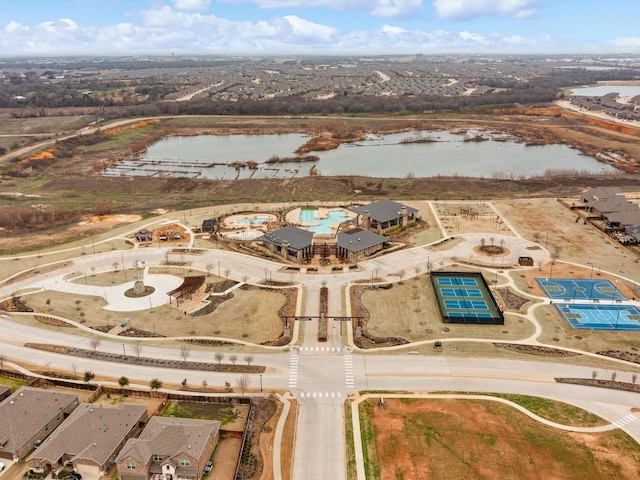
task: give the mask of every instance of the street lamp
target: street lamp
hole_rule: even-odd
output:
[[[264,391],[263,390],[262,381],[262,374],[259,374],[260,382],[260,392]]]

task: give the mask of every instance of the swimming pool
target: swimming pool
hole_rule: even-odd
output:
[[[335,226],[343,222],[349,218],[346,210],[332,210],[328,211],[325,217],[319,218],[315,216],[319,211],[318,209],[304,208],[300,210],[299,220],[303,227],[315,234],[322,235],[329,235],[335,232]]]
[[[250,225],[263,224],[267,223],[271,220],[271,216],[267,215],[258,215],[252,216],[245,217],[238,219],[235,223],[246,225]]]

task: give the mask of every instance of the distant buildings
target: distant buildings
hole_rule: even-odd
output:
[[[612,187],[602,187],[587,191],[581,196],[581,200],[585,209],[590,215],[591,220],[595,219],[602,220],[605,232],[610,234],[618,241],[623,244],[636,244],[640,243],[640,206],[627,200],[625,196],[620,193],[619,189]]]

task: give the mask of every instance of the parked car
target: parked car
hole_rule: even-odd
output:
[[[82,475],[76,472],[72,472],[68,477],[68,480],[82,480]]]
[[[205,465],[204,470],[204,474],[209,474],[211,472],[212,468],[212,462],[209,462]]]
[[[4,470],[5,469],[5,465],[4,462],[0,462],[0,472]]]

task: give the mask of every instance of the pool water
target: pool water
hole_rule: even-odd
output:
[[[325,218],[316,218],[317,209],[301,209],[299,218],[301,223],[312,223],[312,225],[306,225],[303,227],[315,234],[322,235],[328,235],[334,232],[333,226],[345,221],[348,217],[346,210],[330,210]]]

